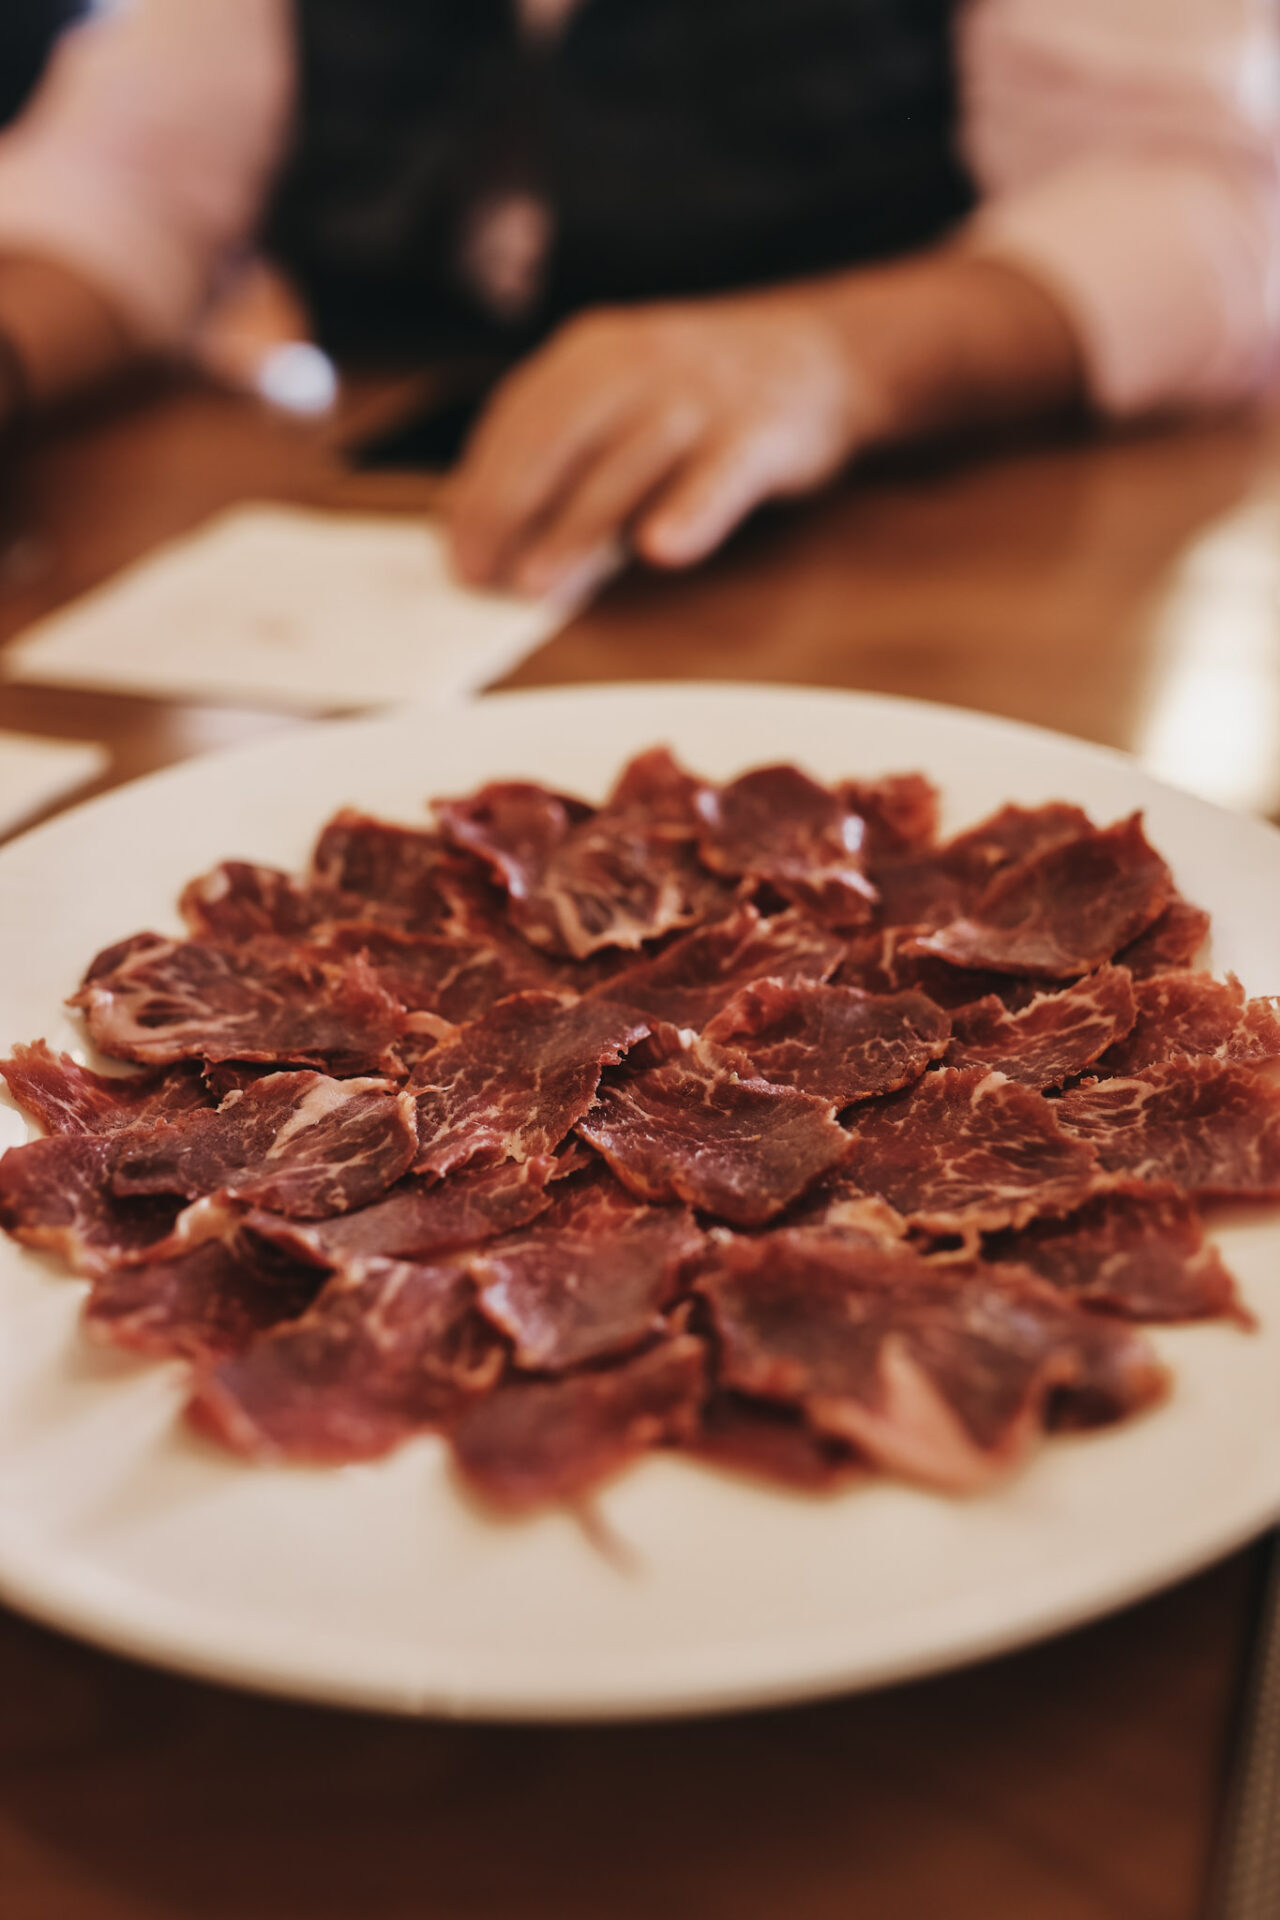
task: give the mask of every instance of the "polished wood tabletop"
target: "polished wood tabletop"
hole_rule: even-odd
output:
[[[20,1920],[728,1920],[1191,1920],[1199,1908],[1255,1587],[1255,1548],[1097,1625],[965,1671],[860,1697],[764,1713],[616,1728],[504,1728],[388,1720],[239,1695],[111,1657],[0,1610],[0,1916]],[[857,476],[822,500],[759,518],[715,561],[686,578],[629,574],[511,676],[512,685],[693,677],[800,682],[907,694],[1025,719],[1138,753],[1146,765],[1232,806],[1280,812],[1280,417],[1266,411],[1215,423],[917,458]],[[213,390],[166,385],[84,414],[7,453],[0,467],[0,641],[226,503],[253,498],[421,510],[434,490],[425,477],[350,474],[343,445],[412,400],[415,383],[355,383],[333,421],[300,426]],[[105,784],[300,720],[243,710],[0,683],[0,728],[106,743],[113,759]]]

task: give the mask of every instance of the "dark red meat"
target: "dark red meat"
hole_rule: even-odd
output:
[[[849,1144],[828,1103],[788,1087],[739,1076],[741,1061],[701,1039],[685,1047],[669,1028],[659,1041],[646,1043],[645,1065],[602,1086],[595,1105],[579,1126],[579,1134],[602,1153],[624,1185],[643,1198],[658,1201],[681,1200],[738,1225],[760,1224],[774,1216],[842,1155]]]
[[[885,928],[905,927],[932,930],[969,911],[997,871],[1068,838],[1090,830],[1089,818],[1077,807],[1055,802],[1032,809],[1010,804],[940,847],[872,848],[868,869],[881,897],[876,920]]]
[[[525,993],[507,999],[445,1041],[416,1068],[410,1083],[416,1094],[420,1148],[414,1171],[443,1175],[471,1163],[517,1160],[553,1151],[592,1104],[604,1064],[616,1063],[647,1031],[645,1023],[627,1009],[601,1001],[564,1002],[549,994]]]
[[[1124,1075],[1167,1060],[1205,1056],[1242,1062],[1280,1058],[1280,1001],[1266,997],[1247,1001],[1241,983],[1232,975],[1222,982],[1203,972],[1164,971],[1138,981],[1135,992],[1136,1022],[1127,1038],[1121,1039],[1106,1052],[1100,1062],[1103,1073]]]
[[[949,1016],[920,993],[874,996],[853,988],[811,983],[789,986],[768,978],[739,991],[705,1028],[705,1039],[746,1053],[756,1074],[774,1083],[797,1087],[839,1107],[908,1085],[946,1052],[950,1025]]]
[[[1055,1104],[1064,1127],[1094,1151],[1104,1169],[1150,1181],[1171,1182],[1187,1193],[1205,1196],[1280,1198],[1280,1086],[1267,1074],[1217,1059],[1167,1061],[1136,1074],[1071,1089]]]
[[[1165,1374],[1147,1344],[1120,1324],[1085,1312],[1024,1269],[992,1267],[976,1261],[929,1262],[907,1247],[891,1248],[824,1229],[787,1229],[749,1239],[724,1236],[697,1287],[710,1303],[719,1342],[721,1379],[732,1388],[799,1407],[814,1428],[852,1445],[885,1470],[958,1490],[979,1486],[1020,1461],[1049,1417],[1084,1423],[1125,1417],[1161,1396]]]
[[[512,993],[557,985],[556,977],[545,958],[506,930],[496,936],[487,928],[483,938],[410,935],[357,922],[331,928],[318,950],[324,957],[342,961],[361,954],[381,986],[412,1012],[429,1012],[448,1025],[466,1024]]]
[[[1128,970],[1107,966],[1060,991],[1037,994],[1025,1007],[1011,1011],[994,995],[955,1011],[946,1059],[949,1066],[993,1068],[1022,1083],[1040,1090],[1059,1087],[1081,1073],[1132,1027],[1136,1013],[1134,990]]]
[[[417,1150],[414,1102],[409,1093],[393,1093],[379,1080],[334,1080],[311,1071],[274,1074],[228,1096],[217,1110],[194,1113],[117,1138],[111,1185],[118,1195],[179,1194],[189,1198],[219,1192],[235,1200],[306,1220],[347,1211],[376,1199],[407,1170]]]
[[[849,1194],[865,1193],[883,1198],[914,1224],[934,1233],[966,1233],[1022,1223],[1042,1212],[1063,1211],[1079,1200],[1092,1179],[1095,1163],[1089,1147],[1058,1124],[1058,1108],[1024,1086],[980,1069],[945,1069],[929,1074],[904,1092],[857,1110],[851,1122],[852,1141],[841,1169]]]
[[[109,1182],[118,1144],[111,1136],[67,1133],[44,1138],[10,1149],[0,1160],[0,1226],[25,1245],[59,1253],[78,1274],[93,1274],[119,1260],[140,1257],[171,1234],[181,1204],[175,1199],[124,1200],[113,1195]]]
[[[1176,896],[1146,931],[1117,954],[1116,959],[1138,977],[1173,968],[1189,966],[1198,958],[1209,935],[1210,917],[1205,911]]]
[[[848,1444],[813,1430],[794,1409],[726,1391],[713,1392],[703,1406],[696,1436],[683,1449],[699,1459],[798,1491],[827,1492],[868,1477],[868,1461]]]
[[[683,1334],[607,1370],[583,1372],[550,1382],[506,1383],[468,1409],[452,1432],[456,1462],[465,1481],[490,1501],[512,1510],[580,1496],[650,1446],[690,1439],[696,1430],[699,1406],[705,1391],[705,1351],[700,1340]]]
[[[1083,1303],[1142,1321],[1175,1321],[1227,1315],[1242,1318],[1233,1280],[1215,1247],[1207,1241],[1193,1204],[1174,1190],[1121,1190],[1097,1195],[1077,1211],[1062,1218],[1036,1220],[1020,1231],[993,1236],[986,1248],[987,1258],[1024,1264]]]
[[[864,822],[847,800],[789,764],[755,769],[720,789],[704,788],[698,802],[703,825],[699,846],[703,861],[716,872],[764,883],[820,920],[836,926],[855,926],[867,920],[877,894],[865,875],[863,858]]]
[[[265,1061],[320,1066],[352,1073],[394,1064],[390,1047],[402,1028],[403,1012],[360,958],[335,965],[320,961],[301,949],[264,941],[227,947],[176,941],[142,935],[115,964],[96,963],[69,1004],[83,1008],[91,1036],[104,1053],[157,1066],[185,1059]]]
[[[238,1352],[264,1331],[303,1312],[320,1284],[317,1272],[282,1262],[267,1263],[236,1243],[211,1237],[189,1250],[144,1263],[115,1265],[96,1274],[84,1312],[89,1331],[129,1350],[154,1356],[204,1360]]]
[[[1175,891],[1167,866],[1146,840],[1138,814],[1107,829],[1088,829],[1071,839],[1058,842],[997,873],[968,913],[918,942],[918,949],[958,966],[1049,978],[1067,978],[1092,971],[1141,934],[1164,910]]]
[[[246,1351],[199,1375],[188,1414],[198,1428],[250,1458],[342,1463],[380,1456],[414,1433],[437,1427],[493,1382],[501,1357],[477,1329],[472,1285],[458,1268],[370,1259],[333,1277],[303,1316],[254,1342]]]
[[[838,937],[811,924],[794,911],[763,919],[755,907],[744,903],[725,919],[682,936],[658,955],[634,964],[594,991],[635,1008],[649,1018],[699,1030],[743,987],[765,976],[790,984],[827,978],[841,962],[846,947]]]
[[[294,877],[278,869],[231,860],[188,883],[178,905],[192,938],[228,944],[265,937],[292,939],[304,938],[317,913],[317,902]]]
[[[402,827],[344,808],[322,830],[312,856],[308,887],[317,919],[364,921],[414,933],[452,933],[466,907],[485,898],[485,889],[476,868],[432,830]]]
[[[16,1104],[51,1133],[109,1133],[143,1122],[210,1106],[210,1097],[199,1075],[186,1066],[140,1075],[99,1075],[64,1053],[55,1055],[42,1040],[30,1045],[17,1044],[10,1059],[0,1061],[0,1071]]]
[[[835,791],[840,802],[863,821],[863,850],[870,864],[878,859],[932,847],[936,838],[940,797],[936,786],[922,774],[913,773],[887,775],[870,781],[848,781],[839,783]]]
[[[641,1205],[615,1183],[601,1181],[563,1196],[551,1214],[522,1232],[492,1244],[469,1262],[485,1315],[512,1340],[516,1365],[529,1370],[556,1372],[635,1349],[659,1331],[661,1310],[671,1301],[686,1267],[705,1241],[685,1208]]]

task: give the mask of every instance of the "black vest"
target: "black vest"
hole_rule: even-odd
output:
[[[514,345],[578,305],[758,284],[900,253],[928,242],[961,217],[972,195],[955,150],[951,0],[584,0],[559,39],[541,50],[522,43],[509,0],[299,0],[300,90],[293,149],[270,213],[268,239],[308,291],[326,337],[342,348],[432,344],[494,329],[457,270],[466,218],[482,198],[524,188],[547,200],[555,221],[543,292],[527,324],[506,336]]]

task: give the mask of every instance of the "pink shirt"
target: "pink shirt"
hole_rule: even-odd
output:
[[[967,0],[957,20],[963,148],[983,196],[963,238],[972,249],[1014,263],[1047,286],[1075,320],[1097,405],[1115,415],[1234,400],[1259,390],[1275,363],[1280,342],[1280,37],[1273,0]],[[289,0],[123,0],[64,38],[31,105],[0,141],[0,246],[62,258],[105,290],[142,336],[177,345],[193,330],[227,263],[247,248],[289,130],[294,75]],[[553,32],[574,0],[524,0],[530,31]]]

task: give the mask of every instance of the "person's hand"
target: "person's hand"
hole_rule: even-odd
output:
[[[449,494],[456,568],[466,580],[542,593],[591,571],[601,551],[626,534],[639,555],[659,565],[684,565],[709,554],[750,510],[769,497],[805,492],[834,475],[874,428],[873,409],[835,321],[816,288],[589,312],[571,321],[498,387],[476,428]]]
[[[1085,390],[1082,356],[1073,323],[1049,292],[1017,266],[948,247],[888,265],[865,268],[764,293],[592,312],[573,320],[499,385],[473,434],[447,499],[456,568],[465,580],[540,593],[598,574],[601,555],[626,537],[640,557],[665,567],[693,563],[711,552],[750,511],[766,499],[810,491],[871,445],[961,426],[1042,416],[1079,403]]]

